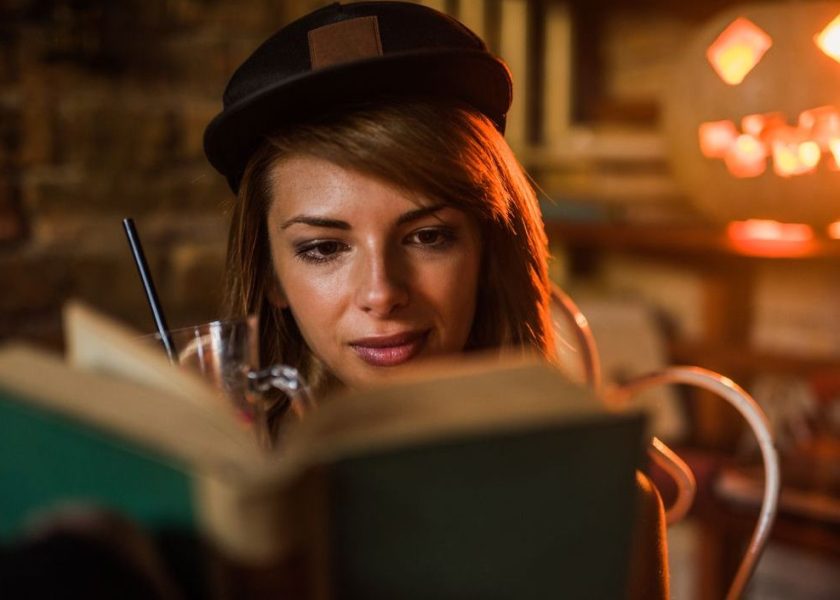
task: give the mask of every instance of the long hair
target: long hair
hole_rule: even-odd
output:
[[[474,320],[465,350],[496,348],[523,348],[553,360],[554,346],[549,310],[550,288],[547,266],[547,241],[536,196],[526,176],[501,134],[486,117],[464,106],[427,101],[395,101],[364,105],[321,116],[318,120],[291,126],[267,138],[251,159],[245,171],[232,212],[227,261],[227,312],[232,318],[258,313],[260,321],[260,350],[263,364],[280,362],[297,367],[316,389],[331,377],[306,345],[288,309],[281,310],[268,301],[272,286],[278,285],[272,264],[266,221],[272,193],[272,168],[281,158],[297,154],[316,157],[382,180],[401,189],[417,192],[467,212],[479,226],[483,246]]]

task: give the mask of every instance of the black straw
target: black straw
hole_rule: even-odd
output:
[[[165,319],[145,257],[143,250],[133,219],[125,217],[123,224],[130,248],[148,300],[154,321],[170,362],[175,364],[177,356],[175,346]]]

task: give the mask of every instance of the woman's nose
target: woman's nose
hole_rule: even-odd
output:
[[[409,296],[407,281],[410,275],[406,265],[401,265],[399,260],[395,256],[383,253],[371,257],[359,265],[356,295],[357,305],[364,311],[379,316],[388,316],[392,314],[398,309],[408,304]]]

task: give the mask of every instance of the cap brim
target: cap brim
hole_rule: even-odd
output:
[[[459,100],[470,105],[493,120],[500,131],[504,131],[504,120],[512,98],[510,73],[504,63],[486,52],[457,49],[449,49],[387,55],[312,71],[268,87],[229,106],[212,120],[205,131],[204,148],[210,163],[227,177],[232,189],[236,189],[248,158],[255,151],[263,137],[286,124],[344,104],[363,101],[381,96],[418,96]]]

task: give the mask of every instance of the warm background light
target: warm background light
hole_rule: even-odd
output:
[[[723,158],[738,137],[738,133],[732,121],[726,120],[721,121],[711,122],[701,124],[699,128],[699,138],[700,148],[703,155],[709,158]]]
[[[814,40],[817,45],[824,53],[832,58],[836,61],[840,62],[840,15],[838,15],[817,35],[815,36]]]
[[[762,174],[766,168],[766,158],[767,154],[764,146],[757,139],[750,135],[746,134],[741,134],[736,140],[725,157],[724,160],[728,170],[733,176],[742,178],[755,177]]]
[[[832,139],[829,143],[829,148],[834,160],[834,169],[840,169],[840,139]]]
[[[821,153],[818,145],[812,141],[801,142],[794,140],[787,141],[783,140],[775,140],[772,146],[774,171],[777,175],[785,177],[804,174],[814,171],[821,157]]]
[[[828,225],[827,230],[828,236],[833,239],[840,239],[840,219]]]
[[[731,85],[740,84],[746,76],[760,61],[764,54],[772,44],[772,39],[760,28],[748,19],[740,17],[730,24],[707,50],[707,59],[718,74],[725,82]]]
[[[807,132],[807,136],[817,144],[822,152],[831,153],[834,160],[828,160],[829,168],[834,169],[838,167],[836,149],[840,140],[840,113],[835,106],[827,105],[804,111],[799,115],[799,130]]]
[[[821,156],[820,146],[814,141],[807,141],[798,145],[798,158],[803,166],[809,169],[813,169],[819,163]]]
[[[749,133],[760,139],[763,143],[767,144],[772,138],[774,132],[780,129],[788,126],[785,114],[780,112],[772,112],[768,113],[752,114],[742,118],[742,128],[745,133]]]
[[[748,220],[731,222],[727,228],[729,237],[733,239],[749,240],[784,241],[790,242],[811,240],[814,236],[812,228],[806,224],[790,223],[784,223],[773,220],[750,219]]]
[[[747,220],[730,222],[727,227],[727,236],[734,249],[743,254],[755,256],[776,257],[792,257],[808,255],[814,251],[815,243],[813,228],[806,224],[796,223],[785,223],[773,220],[749,219]]]
[[[707,216],[721,224],[758,217],[812,225],[821,231],[840,216],[837,209],[840,177],[840,65],[815,44],[815,36],[821,32],[828,48],[830,39],[840,38],[840,2],[763,2],[734,4],[697,30],[674,65],[665,92],[662,119],[672,171],[686,199]],[[752,57],[748,60],[726,64],[732,56]],[[727,139],[732,140],[732,147],[720,156]],[[834,34],[829,23],[838,28]]]
[[[826,162],[828,170],[837,170],[840,165],[840,112],[833,106],[822,106],[799,113],[797,126],[788,125],[783,114],[778,112],[751,114],[741,118],[742,135],[731,120],[704,122],[697,128],[701,153],[707,158],[724,160],[730,175],[741,178],[756,177],[765,171],[765,159],[770,156],[773,162],[773,171],[778,175],[784,177],[814,173],[822,159],[823,154],[830,155]]]

